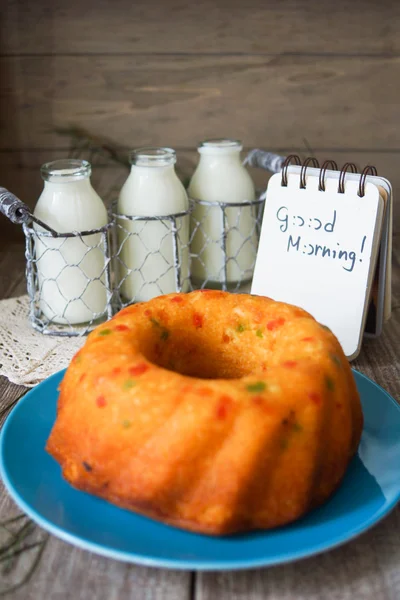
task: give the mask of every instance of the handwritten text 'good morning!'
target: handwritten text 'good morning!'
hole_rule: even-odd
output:
[[[286,248],[287,252],[297,252],[306,256],[319,257],[328,260],[333,260],[340,261],[343,269],[348,272],[352,272],[357,261],[362,262],[362,258],[358,258],[357,252],[353,250],[342,248],[339,242],[329,239],[330,243],[326,244],[316,243],[309,238],[296,233],[297,234],[288,234],[287,246]],[[307,233],[314,231],[320,231],[329,234],[334,234],[337,216],[336,210],[333,211],[332,219],[325,221],[315,217],[304,217],[300,215],[291,215],[286,206],[281,206],[277,211],[276,216],[280,224],[279,228],[282,233],[288,232],[289,225],[298,228],[306,228]],[[360,245],[360,250],[359,257],[363,254],[366,238],[364,235]]]

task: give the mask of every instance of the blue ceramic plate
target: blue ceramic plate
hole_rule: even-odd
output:
[[[365,419],[365,425],[358,455],[353,459],[341,487],[329,502],[292,525],[271,531],[215,538],[186,532],[118,508],[98,498],[73,489],[62,478],[59,465],[43,450],[56,416],[57,387],[63,376],[61,372],[52,376],[24,396],[10,414],[1,432],[0,445],[0,471],[7,489],[21,509],[42,527],[61,539],[93,552],[116,559],[153,566],[183,569],[218,570],[251,568],[287,562],[322,552],[348,541],[366,530],[388,514],[400,498],[400,409],[396,402],[379,386],[358,372],[354,373],[361,396]]]

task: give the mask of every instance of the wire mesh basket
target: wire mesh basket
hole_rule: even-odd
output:
[[[81,141],[69,156],[80,157],[84,154],[96,165],[108,166],[117,162],[121,168],[111,186],[99,192],[109,207],[109,222],[103,227],[87,231],[59,233],[32,215],[27,206],[6,189],[0,187],[0,209],[13,223],[22,224],[26,242],[25,248],[27,287],[30,300],[30,321],[35,329],[47,335],[78,336],[87,334],[100,322],[109,318],[124,306],[170,292],[186,292],[199,288],[212,287],[237,292],[251,280],[255,263],[265,198],[259,193],[256,199],[237,204],[230,202],[211,202],[190,198],[188,211],[162,216],[135,216],[118,213],[116,206],[117,195],[129,166],[110,149]],[[274,173],[281,169],[284,158],[262,150],[251,150],[244,162],[250,166],[263,168]],[[92,173],[95,180],[98,169]]]
[[[44,334],[65,336],[82,335],[89,332],[96,325],[114,314],[113,293],[111,281],[111,262],[109,240],[109,233],[112,222],[101,228],[84,232],[61,233],[55,232],[43,224],[39,226],[34,220],[32,225],[24,224],[27,289],[30,300],[30,319],[33,327]]]
[[[190,269],[190,258],[188,232],[188,221],[190,210],[163,216],[134,216],[118,213],[115,202],[111,215],[113,224],[112,257],[114,284],[114,296],[119,309],[134,302],[146,301],[156,296],[171,292],[185,292],[191,290]]]
[[[192,288],[198,287],[203,288],[209,287],[236,292],[245,284],[251,281],[256,258],[265,199],[262,195],[256,199],[239,203],[203,201],[191,198],[192,206],[190,246],[192,263],[191,272],[191,280]]]

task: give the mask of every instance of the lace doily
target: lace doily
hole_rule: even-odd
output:
[[[0,375],[4,375],[13,383],[29,387],[33,387],[52,374],[66,367],[73,356],[84,343],[86,338],[82,337],[69,338],[43,335],[33,329],[28,319],[29,309],[29,299],[27,295],[21,297],[4,300],[0,302]]]

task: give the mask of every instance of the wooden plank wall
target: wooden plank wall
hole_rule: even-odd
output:
[[[33,207],[41,188],[39,164],[68,154],[69,139],[57,129],[79,125],[95,135],[103,135],[124,149],[145,145],[168,145],[177,149],[182,172],[188,177],[196,161],[195,144],[205,137],[228,136],[242,139],[247,148],[261,147],[286,154],[293,150],[306,155],[310,146],[319,159],[334,158],[340,165],[349,159],[361,166],[373,164],[397,186],[400,182],[400,102],[400,3],[395,0],[318,0],[201,0],[193,3],[186,0],[70,0],[3,0],[0,33],[0,185],[5,185]],[[256,174],[259,185],[266,182],[265,174]],[[105,178],[116,178],[117,173],[108,169]],[[3,232],[7,223],[1,217],[0,226]]]

